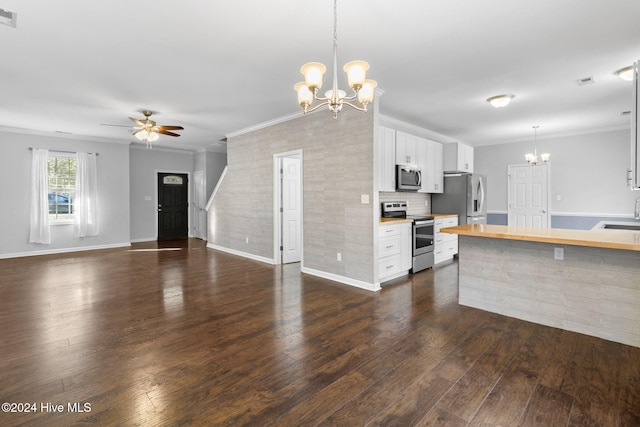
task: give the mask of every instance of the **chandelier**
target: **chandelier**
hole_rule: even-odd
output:
[[[347,97],[345,91],[338,89],[337,76],[337,0],[334,0],[334,30],[333,53],[333,85],[331,90],[325,92],[324,97],[319,97],[318,93],[322,86],[323,75],[326,71],[326,67],[322,63],[312,62],[304,64],[300,70],[306,81],[297,83],[294,87],[298,96],[298,101],[305,114],[326,105],[336,119],[344,104],[357,110],[366,112],[368,104],[373,101],[374,93],[377,83],[373,80],[366,79],[366,72],[369,68],[369,64],[364,61],[350,61],[343,68],[347,75],[348,84],[354,93]],[[311,108],[313,101],[318,101],[321,103]],[[360,106],[350,102],[357,100]]]
[[[529,153],[525,154],[525,158],[528,164],[535,165],[538,163],[537,144],[537,129],[540,127],[537,125],[533,126],[534,132],[534,153]],[[549,162],[550,157],[550,153],[544,153],[540,155],[541,160],[545,163]]]

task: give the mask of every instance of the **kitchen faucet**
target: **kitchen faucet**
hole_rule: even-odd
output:
[[[640,199],[639,197],[636,201],[635,205],[634,218],[636,219],[640,219]]]

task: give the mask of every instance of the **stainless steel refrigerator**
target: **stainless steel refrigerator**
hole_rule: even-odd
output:
[[[475,174],[452,174],[444,176],[444,192],[440,194],[432,194],[432,213],[458,214],[459,224],[469,224],[474,223],[483,224],[487,224],[486,211],[486,176]]]

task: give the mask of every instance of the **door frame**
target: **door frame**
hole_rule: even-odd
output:
[[[282,159],[286,157],[300,158],[300,184],[299,188],[300,194],[300,242],[301,258],[300,265],[304,267],[304,238],[303,209],[304,205],[303,196],[303,154],[302,149],[298,149],[281,153],[277,153],[273,155],[273,192],[274,196],[273,203],[274,233],[273,238],[273,249],[274,253],[273,260],[276,265],[282,264],[283,259],[281,250],[280,250],[282,238],[282,214],[280,211],[280,202],[282,199],[282,188],[280,176],[280,170],[282,167]]]
[[[158,195],[159,191],[158,180],[158,175],[161,173],[176,174],[186,174],[188,180],[187,191],[188,189],[187,198],[188,234],[186,235],[189,237],[193,237],[193,228],[192,221],[193,213],[192,190],[193,186],[192,179],[192,173],[188,171],[170,170],[160,169],[156,169],[154,172],[154,203],[153,207],[154,211],[154,223],[155,239],[158,240]]]
[[[551,219],[551,172],[550,163],[546,162],[542,164],[533,165],[527,164],[513,164],[507,166],[507,225],[509,225],[509,219],[511,216],[511,206],[512,202],[511,197],[511,180],[510,173],[512,170],[512,168],[525,167],[540,166],[544,166],[546,170],[547,180],[547,184],[545,189],[546,193],[547,207],[546,213],[547,221],[547,228],[552,228]]]
[[[207,241],[207,216],[206,207],[207,203],[206,190],[206,178],[204,170],[196,170],[193,174],[193,193],[194,197],[193,206],[193,237]],[[201,175],[201,181],[203,193],[203,197],[202,202],[203,202],[202,211],[200,211],[200,207],[195,203],[198,198],[198,188],[200,184],[198,182],[198,175]],[[200,229],[200,225],[201,214],[205,217],[202,225],[203,229]]]

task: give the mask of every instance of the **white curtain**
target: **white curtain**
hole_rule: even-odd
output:
[[[48,193],[48,150],[34,148],[32,152],[31,192],[30,196],[31,200],[30,213],[30,232],[29,243],[50,244],[49,212]]]
[[[78,238],[98,235],[97,200],[97,169],[96,154],[84,153],[76,153],[76,179],[74,209],[74,236]]]

